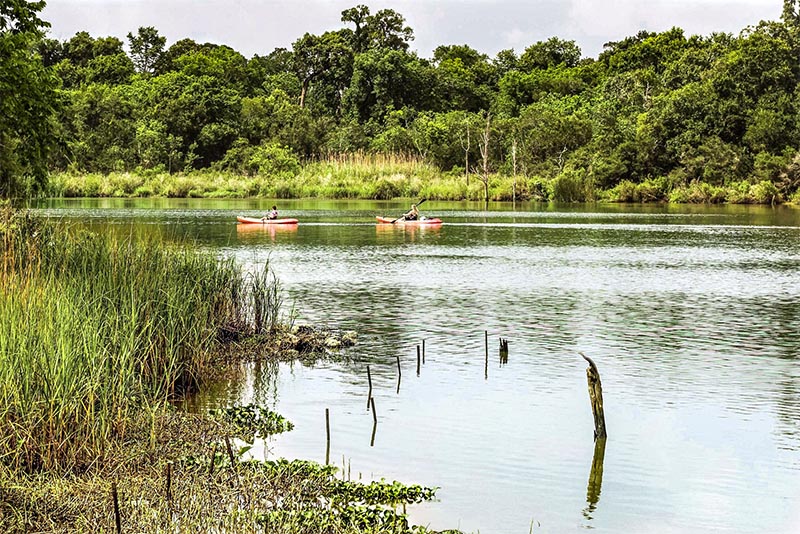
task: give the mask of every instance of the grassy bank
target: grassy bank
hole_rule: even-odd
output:
[[[112,531],[117,517],[111,504],[112,483],[117,489],[118,507],[126,532],[222,531],[318,532],[321,524],[341,532],[411,532],[403,514],[394,511],[397,505],[432,498],[432,490],[395,484],[360,485],[336,476],[335,470],[307,462],[243,462],[237,443],[275,432],[276,414],[245,411],[232,418],[223,413],[192,415],[175,410],[169,402],[196,388],[207,374],[218,371],[230,345],[252,354],[265,347],[287,348],[279,325],[280,303],[276,283],[267,270],[246,275],[233,263],[187,247],[133,236],[98,235],[41,220],[8,208],[0,214],[0,408],[0,528],[4,531]],[[308,335],[308,329],[292,333],[292,339]]]
[[[16,471],[80,470],[102,459],[110,441],[125,439],[127,423],[133,412],[157,410],[160,405],[195,387],[209,362],[209,355],[222,329],[239,327],[248,323],[244,276],[232,262],[220,262],[211,255],[138,238],[77,232],[36,219],[26,213],[5,210],[0,221],[2,252],[0,304],[0,385],[4,401],[0,409],[0,454],[4,465]]]
[[[379,155],[352,155],[305,164],[298,173],[288,173],[276,176],[246,176],[208,170],[184,174],[151,173],[73,174],[56,174],[51,177],[48,194],[57,197],[100,197],[285,198],[367,199],[382,200],[423,197],[438,200],[468,200],[479,201],[484,199],[484,185],[476,175],[467,176],[463,173],[443,173],[433,166],[411,157]],[[740,181],[714,185],[704,182],[687,182],[666,177],[639,182],[623,181],[609,189],[599,188],[587,173],[567,169],[551,179],[533,175],[517,175],[493,174],[489,176],[488,188],[490,200],[499,201],[618,202],[638,202],[771,204],[800,201],[800,194],[781,190],[769,181]]]

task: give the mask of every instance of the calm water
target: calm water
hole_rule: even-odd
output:
[[[440,229],[375,227],[374,215],[399,214],[407,206],[397,203],[280,201],[281,214],[302,220],[297,229],[237,229],[235,214],[263,214],[272,201],[50,201],[40,206],[47,214],[128,232],[130,227],[188,238],[251,266],[269,260],[282,282],[287,303],[295,306],[299,322],[357,330],[361,337],[345,364],[259,366],[243,370],[240,380],[213,386],[194,402],[201,407],[255,400],[273,407],[297,424],[295,430],[270,442],[257,454],[325,460],[325,407],[331,411],[331,462],[347,465],[352,479],[384,478],[439,486],[438,501],[408,508],[414,523],[488,533],[560,532],[587,529],[605,532],[800,532],[800,209],[755,207],[519,206],[497,205],[487,212],[468,204],[426,202],[424,212],[446,220]],[[601,472],[592,468],[595,451],[584,363],[577,351],[594,357],[603,381],[608,433]],[[374,440],[372,414],[366,410],[366,364],[371,366],[378,419]],[[497,347],[499,336],[510,340],[509,362],[501,366]],[[416,374],[416,345],[426,340],[426,364]],[[484,362],[484,329],[490,334],[489,363]],[[402,379],[398,390],[395,356],[402,358]]]

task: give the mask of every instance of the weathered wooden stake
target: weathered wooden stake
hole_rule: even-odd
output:
[[[214,471],[216,455],[218,446],[217,442],[215,442],[212,451],[210,464],[209,469],[209,476],[212,476]]]
[[[485,380],[488,380],[488,362],[489,358],[488,339],[488,331],[485,331]]]
[[[230,463],[232,469],[236,469],[236,464],[234,455],[233,453],[231,444],[228,436],[226,434],[225,438],[225,442],[228,455]]]
[[[422,363],[424,366],[425,362],[425,344],[426,342],[424,338],[422,341]]]
[[[374,399],[373,397],[371,400],[371,405],[374,423],[377,424],[377,420],[376,409]]]
[[[112,489],[112,497],[113,505],[115,516],[115,522],[116,530],[117,534],[121,534],[121,517],[119,505],[117,485],[116,482],[112,482],[111,491]]]
[[[171,501],[171,468],[172,462],[168,462],[166,466],[166,489],[165,494],[167,502],[170,503]]]
[[[417,376],[421,375],[420,374],[421,356],[420,347],[421,346],[417,345]]]
[[[578,353],[590,364],[587,370],[587,380],[590,399],[594,420],[594,439],[606,438],[607,436],[604,414],[602,390],[602,386],[598,370],[593,360],[581,352]]]
[[[372,397],[372,385],[370,369],[369,365],[367,365],[367,374],[368,378],[369,390],[367,402],[367,409],[369,409],[370,405],[370,401]]]
[[[500,360],[500,364],[503,365],[508,363],[508,340],[506,339],[500,338],[500,346],[499,350]]]
[[[326,427],[326,454],[325,465],[329,465],[330,455],[330,430],[329,413],[329,409],[327,408],[325,409]]]

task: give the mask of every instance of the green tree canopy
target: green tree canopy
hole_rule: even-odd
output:
[[[157,62],[164,50],[166,42],[166,38],[159,35],[157,30],[151,26],[139,28],[136,34],[128,33],[127,37],[129,42],[131,57],[138,71],[144,73],[152,73]]]
[[[37,49],[47,24],[37,16],[46,3],[17,0],[6,0],[0,4],[0,197],[33,195],[44,187],[47,174],[47,159],[49,150],[53,142],[51,117],[56,103],[55,94],[56,81],[52,74],[44,65]]]

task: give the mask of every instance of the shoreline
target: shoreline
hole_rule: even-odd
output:
[[[409,524],[404,506],[434,499],[436,488],[382,481],[352,482],[338,467],[300,459],[255,460],[243,458],[253,441],[290,430],[293,424],[271,410],[254,405],[225,407],[200,413],[177,407],[215,379],[232,374],[238,365],[258,362],[307,361],[331,357],[329,351],[355,344],[355,332],[335,332],[304,326],[289,328],[281,327],[266,335],[233,337],[220,344],[210,361],[212,372],[202,376],[200,388],[150,413],[138,412],[138,419],[130,421],[126,440],[112,441],[105,460],[80,472],[3,473],[0,479],[0,524],[7,532],[113,530],[118,517],[123,530],[157,532],[226,530],[299,533],[316,532],[329,527],[345,534],[370,533],[432,533],[437,532]]]
[[[47,198],[173,198],[315,200],[400,200],[423,197],[435,201],[485,201],[484,185],[474,175],[468,181],[463,174],[443,173],[429,166],[411,163],[398,166],[370,166],[319,164],[308,165],[300,174],[292,177],[248,176],[222,172],[202,171],[183,173],[123,172],[106,174],[86,173],[54,173],[45,194]],[[648,179],[639,183],[623,180],[610,189],[598,189],[592,182],[568,177],[546,178],[520,175],[516,177],[494,174],[489,177],[488,202],[553,202],[574,203],[583,202],[607,204],[631,203],[642,204],[748,204],[771,205],[800,203],[800,191],[784,195],[769,181],[744,180],[715,185],[704,182],[674,183],[666,178]]]
[[[133,531],[137,532],[220,531],[318,532],[320,526],[348,534],[364,532],[412,532],[404,514],[396,512],[398,506],[435,498],[435,488],[382,482],[364,484],[341,479],[336,468],[302,460],[255,461],[243,459],[250,441],[292,429],[292,424],[278,414],[257,406],[232,406],[204,414],[192,414],[172,404],[211,382],[214,374],[230,372],[237,362],[259,359],[269,361],[324,357],[326,351],[355,343],[355,335],[284,324],[278,283],[267,265],[252,274],[189,245],[180,248],[154,239],[124,238],[72,229],[8,207],[0,213],[0,317],[0,382],[7,400],[0,415],[0,528],[8,532],[47,531]]]

